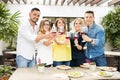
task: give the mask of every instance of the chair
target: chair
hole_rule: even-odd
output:
[[[16,67],[16,54],[6,53],[10,51],[3,51],[3,61],[4,65],[12,66]]]

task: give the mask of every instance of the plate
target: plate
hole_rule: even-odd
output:
[[[84,74],[82,72],[78,72],[74,71],[76,72],[71,72],[67,75],[74,78],[78,78],[83,76]]]
[[[117,69],[113,67],[97,67],[100,69],[106,71],[111,71],[112,72],[117,71]]]
[[[64,65],[59,65],[61,66],[56,66],[56,68],[61,69],[71,69],[71,67]]]
[[[103,71],[99,71],[97,74],[104,77],[111,77],[113,74],[111,72]]]
[[[90,64],[89,63],[85,63],[82,65],[80,65],[80,67],[85,68],[89,68],[90,66]]]

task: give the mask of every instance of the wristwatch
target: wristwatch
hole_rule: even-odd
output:
[[[94,42],[93,41],[93,39],[91,39],[90,43]]]

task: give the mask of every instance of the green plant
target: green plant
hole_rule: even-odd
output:
[[[20,22],[19,19],[20,15],[19,17],[20,13],[20,11],[15,12],[12,16],[12,14],[10,14],[10,10],[7,9],[5,4],[2,2],[0,2],[0,40],[2,40],[6,42],[7,44],[8,42],[8,48],[13,48],[13,45],[16,40],[18,28],[19,22]]]
[[[1,77],[5,75],[11,75],[13,72],[11,67],[6,65],[1,65],[0,68],[0,77]]]
[[[120,7],[115,7],[114,10],[110,11],[107,15],[103,17],[102,22],[101,22],[105,29],[106,38],[109,43],[110,41],[110,43],[114,49],[115,48],[120,49]]]

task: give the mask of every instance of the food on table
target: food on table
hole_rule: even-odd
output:
[[[81,67],[86,68],[88,68],[90,67],[90,64],[88,63],[82,63],[84,64],[79,66]]]
[[[97,73],[101,76],[108,77],[112,76],[112,73],[104,71],[100,71]]]
[[[59,65],[61,66],[56,66],[57,68],[62,69],[70,69],[72,67],[64,65]]]
[[[73,77],[79,77],[83,76],[83,73],[75,71],[76,72],[70,72],[68,75],[68,76]]]
[[[116,71],[117,69],[113,67],[98,67],[102,70],[109,71]]]

